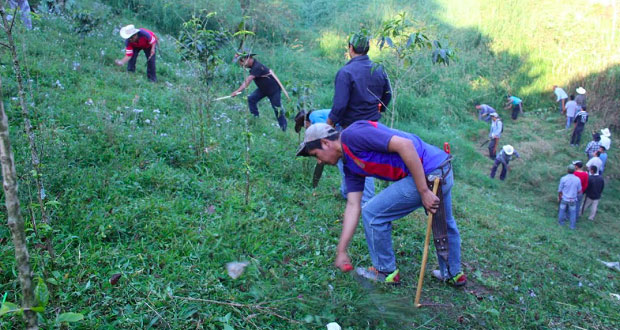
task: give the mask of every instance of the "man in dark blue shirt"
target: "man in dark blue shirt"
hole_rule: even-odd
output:
[[[391,88],[387,75],[381,67],[374,65],[367,55],[369,48],[369,38],[363,33],[357,33],[350,37],[348,46],[351,59],[347,64],[338,71],[335,80],[335,89],[332,108],[327,123],[333,126],[338,123],[345,128],[357,120],[367,120],[378,121],[381,117],[381,112],[385,110],[391,99]]]

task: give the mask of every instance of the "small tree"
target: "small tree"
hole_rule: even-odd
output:
[[[212,19],[216,16],[216,12],[208,12],[202,11],[200,15],[193,15],[191,19],[183,23],[183,27],[177,40],[178,49],[184,59],[191,63],[195,63],[200,66],[195,69],[199,73],[201,84],[198,85],[201,90],[191,94],[199,95],[197,103],[200,137],[197,150],[204,150],[205,142],[205,122],[206,118],[205,109],[209,108],[212,96],[212,82],[216,75],[216,70],[224,62],[217,52],[222,46],[227,39],[227,33],[220,29],[218,30],[210,28]]]
[[[194,16],[184,23],[177,42],[178,48],[184,60],[196,61],[202,65],[202,78],[208,85],[215,76],[215,70],[223,61],[217,52],[227,40],[227,33],[220,29],[214,29],[210,27],[212,24],[212,20],[216,15],[215,11],[207,13],[203,11],[200,15]]]
[[[405,12],[401,12],[393,18],[385,20],[381,25],[377,34],[377,44],[381,50],[385,47],[391,51],[388,57],[376,63],[383,66],[386,71],[391,78],[392,94],[392,99],[390,125],[392,128],[397,114],[398,96],[399,88],[405,79],[416,66],[414,62],[418,54],[421,49],[432,49],[431,58],[433,64],[441,63],[447,66],[454,55],[453,51],[447,48],[443,48],[439,41],[432,41],[421,31],[416,31],[414,22],[408,18]]]
[[[8,225],[11,231],[13,243],[15,248],[15,255],[18,271],[18,275],[22,290],[22,308],[9,304],[4,303],[0,307],[0,316],[7,313],[14,312],[23,312],[23,314],[27,329],[38,329],[36,312],[31,309],[35,306],[35,297],[28,251],[24,225],[24,220],[21,214],[18,192],[17,173],[16,173],[14,157],[11,147],[9,132],[8,121],[2,100],[1,80],[0,83],[0,161],[2,169],[4,195],[5,197],[5,205],[7,209]]]

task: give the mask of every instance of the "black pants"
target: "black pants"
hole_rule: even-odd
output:
[[[522,107],[522,103],[517,104],[519,105],[513,105],[512,112],[512,116],[511,116],[513,120],[516,120],[518,116],[518,115],[521,111]]]
[[[260,100],[266,97],[268,97],[272,106],[275,115],[279,125],[282,130],[286,132],[287,122],[285,115],[285,112],[281,104],[281,92],[280,90],[270,95],[263,94],[258,88],[248,96],[248,103],[249,109],[252,114],[257,117],[259,116],[258,106],[257,105]]]
[[[155,82],[157,81],[156,72],[156,57],[155,55],[149,59],[151,52],[151,48],[146,49],[142,49],[144,52],[147,59],[147,76],[150,81]],[[136,68],[136,63],[137,59],[140,49],[135,49],[132,56],[127,65],[127,72],[135,72]]]
[[[500,180],[505,180],[507,173],[507,168],[509,161],[506,162],[506,165],[503,164],[503,163],[496,159],[494,164],[491,170],[490,177],[493,178],[495,177],[497,169],[500,164],[502,165],[502,169],[500,175]]]
[[[582,133],[584,129],[584,125],[581,125],[577,124],[572,134],[570,144],[573,145],[579,145]]]
[[[497,143],[499,139],[497,138],[491,138],[488,146],[489,154],[490,159],[495,160],[496,157],[496,153]]]

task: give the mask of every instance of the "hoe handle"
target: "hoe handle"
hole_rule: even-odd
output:
[[[425,270],[428,256],[429,244],[432,227],[433,213],[429,212],[428,216],[426,232],[421,268],[417,287],[414,305],[418,308],[422,306],[419,302],[422,290],[423,283]],[[440,181],[439,177],[435,177],[433,184],[433,194],[437,195],[437,192]]]

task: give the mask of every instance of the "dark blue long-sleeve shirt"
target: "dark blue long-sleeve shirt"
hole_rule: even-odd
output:
[[[382,103],[387,106],[391,99],[391,89],[389,81],[386,74],[381,67],[377,67],[373,68],[373,63],[367,55],[361,55],[352,59],[343,67],[338,72],[335,79],[335,89],[332,108],[329,117],[331,121],[345,127],[358,120],[367,120],[378,121],[381,117],[378,104]]]

